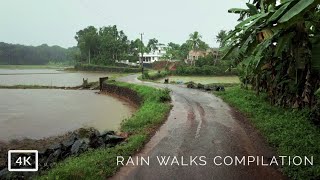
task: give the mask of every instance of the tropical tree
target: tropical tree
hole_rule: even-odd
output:
[[[202,36],[198,33],[200,32],[195,31],[195,32],[190,34],[189,36],[189,40],[187,40],[187,43],[190,47],[191,45],[192,50],[205,50],[209,47],[205,42],[201,40]]]
[[[100,28],[99,35],[101,43],[101,47],[100,47],[103,58],[108,59],[113,61],[120,59],[125,55],[128,53],[129,47],[129,41],[127,37],[122,30],[118,31],[117,26],[113,25],[115,26],[111,26]]]
[[[94,56],[98,51],[99,43],[100,43],[97,30],[94,26],[90,26],[86,28],[77,32],[75,38],[77,40],[78,44],[78,46],[83,56],[87,56],[88,58],[88,62],[90,65],[91,61],[91,56]]]
[[[150,39],[147,45],[146,50],[148,52],[154,51],[158,50],[158,43],[159,43],[157,39],[153,38],[154,39]]]
[[[269,0],[254,0],[251,4],[247,3],[248,9],[230,9],[229,12],[240,14],[240,22],[230,34],[223,41],[226,45],[224,59],[228,58],[230,54],[236,53],[236,57],[234,61],[239,67],[241,80],[245,85],[249,83],[256,89],[257,93],[263,91],[267,93],[272,104],[286,106],[290,106],[296,108],[310,106],[316,103],[314,94],[319,87],[320,82],[319,80],[320,60],[318,51],[320,42],[319,29],[320,25],[319,0],[287,0],[283,1]]]
[[[223,47],[224,45],[224,41],[223,41],[227,36],[227,31],[225,30],[220,30],[220,31],[216,37],[216,42],[218,42],[220,47]]]
[[[135,40],[130,42],[129,49],[129,60],[133,62],[135,62],[139,60],[139,53],[141,53],[141,50],[145,49],[143,42],[138,38]]]
[[[180,45],[172,42],[168,43],[168,44],[166,48],[166,55],[165,53],[164,58],[171,60],[173,59],[177,60],[178,59],[184,59],[182,58],[181,58]]]

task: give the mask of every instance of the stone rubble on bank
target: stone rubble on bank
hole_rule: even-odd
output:
[[[225,90],[224,86],[216,85],[209,85],[211,84],[206,85],[199,83],[197,84],[193,82],[188,82],[187,84],[187,88],[191,88],[193,89],[197,88],[198,89],[202,89],[208,91],[225,91]]]
[[[102,133],[92,128],[88,129],[82,128],[75,132],[66,140],[62,142],[55,144],[43,151],[39,152],[39,169],[38,173],[42,171],[47,170],[52,167],[58,162],[67,158],[71,156],[77,156],[84,152],[85,152],[91,149],[104,148],[112,147],[124,141],[126,138],[116,135],[114,131],[106,131]],[[5,179],[30,179],[36,173],[28,172],[9,172],[7,168],[2,168],[4,169],[0,169],[0,180]]]

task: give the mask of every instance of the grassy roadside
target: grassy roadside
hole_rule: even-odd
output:
[[[253,123],[261,132],[266,138],[272,147],[273,146],[277,151],[278,155],[289,156],[313,156],[314,160],[314,166],[284,166],[283,168],[285,173],[292,179],[320,179],[320,130],[308,121],[308,110],[301,111],[297,111],[286,109],[284,109],[270,105],[265,99],[264,95],[257,96],[251,91],[242,89],[238,86],[229,88],[224,92],[215,92],[215,94],[219,96],[228,103],[247,115]]]
[[[132,117],[123,121],[121,125],[121,132],[131,134],[126,142],[113,148],[100,149],[84,153],[77,157],[71,157],[62,162],[57,164],[53,169],[49,170],[47,174],[41,177],[35,179],[105,179],[115,174],[115,172],[121,167],[116,165],[116,156],[122,156],[127,157],[134,154],[139,150],[140,150],[150,137],[155,129],[164,121],[172,106],[167,102],[170,98],[169,91],[157,89],[150,87],[119,82],[114,82],[115,85],[132,89],[132,90],[136,91],[143,100],[143,103]]]
[[[165,71],[161,71],[160,73],[156,71],[149,71],[151,72],[146,72],[142,75],[141,75],[137,78],[140,80],[154,81],[158,80],[162,78],[164,78],[169,75],[169,72]]]

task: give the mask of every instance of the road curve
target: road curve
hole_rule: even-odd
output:
[[[271,156],[275,155],[258,132],[250,124],[247,119],[230,107],[220,99],[210,93],[175,85],[144,82],[137,80],[137,75],[130,75],[130,76],[119,78],[120,81],[135,83],[162,88],[166,87],[172,90],[171,94],[173,107],[166,122],[160,128],[143,149],[140,153],[136,155],[133,159],[137,157],[150,157],[150,165],[136,166],[129,165],[122,167],[112,179],[129,179],[148,180],[181,179],[185,180],[192,179],[227,179],[287,179],[276,167],[256,165],[245,166],[241,165],[235,166],[234,165],[228,166],[224,165],[218,166],[213,163],[213,158],[217,156],[225,157],[226,156],[237,157],[248,156],[264,156],[265,162],[269,162]],[[184,157],[189,162],[189,157],[202,156],[206,156],[206,165],[202,166],[193,164],[192,166],[182,166],[180,161],[180,165],[166,166],[160,166],[156,156]]]

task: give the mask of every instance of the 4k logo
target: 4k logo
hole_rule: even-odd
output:
[[[38,151],[36,150],[9,150],[8,153],[8,170],[11,171],[38,171]]]

